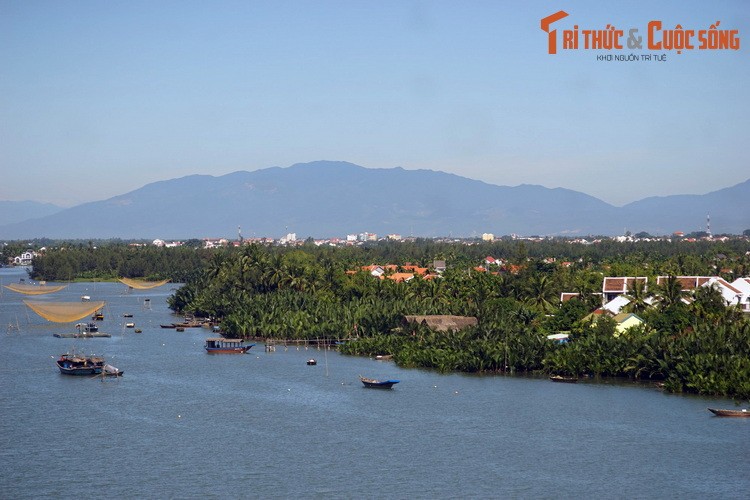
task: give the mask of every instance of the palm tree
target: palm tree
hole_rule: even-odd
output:
[[[641,313],[649,307],[647,300],[649,296],[647,292],[646,284],[645,280],[634,279],[632,285],[627,294],[624,295],[630,302],[624,307],[625,311],[636,313],[636,314]]]
[[[659,299],[662,309],[667,309],[680,303],[686,294],[682,287],[682,284],[678,278],[673,275],[669,275],[662,284],[657,286],[659,293]]]
[[[544,313],[554,310],[554,306],[552,303],[553,292],[550,281],[546,275],[535,275],[532,279],[529,285],[529,291],[528,302],[536,307]]]

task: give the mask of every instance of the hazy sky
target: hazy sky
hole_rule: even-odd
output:
[[[499,185],[537,184],[579,190],[616,205],[655,195],[709,192],[750,179],[747,155],[750,127],[750,5],[745,1],[602,2],[440,1],[312,1],[0,0],[0,200],[35,200],[69,206],[122,194],[151,182],[198,173],[216,175],[324,159],[349,161],[367,167],[441,170]],[[649,20],[662,20],[663,29],[706,30],[718,20],[720,29],[739,29],[740,50],[648,50],[571,50],[548,54],[548,34],[540,29],[540,19],[563,9],[570,15],[552,25],[559,30],[604,29],[609,23],[625,32],[634,27],[645,40]],[[600,61],[597,55],[666,55],[666,61]]]

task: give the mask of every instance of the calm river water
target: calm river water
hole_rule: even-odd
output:
[[[160,328],[158,324],[177,321],[165,304],[175,285],[169,284],[152,291],[127,291],[122,284],[78,283],[38,300],[79,300],[82,295],[107,302],[100,328],[113,337],[80,340],[54,338],[52,333],[72,330],[71,326],[46,322],[23,305],[24,296],[3,288],[0,297],[0,498],[87,496],[123,498],[296,498],[747,498],[750,487],[750,420],[713,417],[706,406],[735,407],[732,401],[669,395],[644,386],[594,383],[562,384],[520,377],[442,375],[427,371],[398,369],[393,363],[339,355],[335,352],[289,348],[267,354],[259,343],[246,355],[206,355],[202,349],[207,329],[188,329],[183,333]],[[55,356],[72,349],[105,356],[126,374],[122,378],[105,380],[60,375],[54,363]],[[401,379],[392,391],[364,389],[358,380],[358,375]],[[0,269],[3,285],[25,276],[20,269]],[[142,333],[124,327],[125,321],[134,321]],[[318,359],[317,367],[305,365],[309,357]]]

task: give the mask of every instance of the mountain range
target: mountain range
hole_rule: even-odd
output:
[[[221,176],[195,175],[152,183],[130,192],[101,201],[90,202],[26,220],[0,225],[0,240],[42,237],[72,239],[105,238],[145,238],[180,239],[210,237],[235,237],[239,225],[244,237],[277,237],[294,232],[299,237],[337,237],[360,232],[422,236],[477,236],[483,233],[533,235],[617,235],[626,230],[661,235],[680,230],[689,232],[705,228],[706,215],[710,213],[713,233],[740,233],[750,227],[750,181],[704,195],[684,195],[647,198],[618,208],[594,197],[573,190],[532,185],[500,186],[433,170],[371,169],[345,162],[317,161],[283,168],[273,167],[250,172],[240,171]]]

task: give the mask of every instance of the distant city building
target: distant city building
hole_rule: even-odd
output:
[[[296,233],[288,233],[288,234],[281,238],[280,241],[281,244],[286,244],[293,243],[297,241],[297,238]]]
[[[483,233],[482,236],[482,240],[485,241],[494,241],[494,234],[490,233]]]
[[[203,238],[203,244],[204,248],[217,248],[227,246],[228,240],[224,238],[217,239],[207,238]]]
[[[396,241],[400,241],[402,238],[400,234],[390,234],[385,237],[389,240]]]

